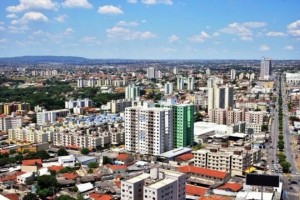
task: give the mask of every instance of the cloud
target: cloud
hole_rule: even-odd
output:
[[[22,24],[18,26],[8,26],[8,30],[12,33],[23,33],[28,30],[28,26],[26,24]]]
[[[62,6],[68,8],[84,8],[88,9],[93,7],[92,4],[89,3],[88,0],[64,0],[66,1],[62,3]]]
[[[237,22],[229,24],[227,27],[226,27],[220,30],[221,32],[235,35],[239,36],[241,40],[243,40],[247,41],[252,40],[253,33],[251,29],[258,28],[266,26],[266,23],[262,22],[253,22],[235,23]]]
[[[171,43],[175,42],[179,40],[179,37],[175,35],[172,35],[168,37],[168,42]]]
[[[27,12],[27,14],[26,12],[22,18],[21,17],[21,22],[27,23],[29,21],[43,22],[47,22],[48,20],[47,15],[46,17],[43,13],[37,12]]]
[[[100,45],[101,43],[102,42],[98,41],[96,37],[90,36],[83,36],[85,37],[81,38],[80,42],[91,44],[93,44]]]
[[[138,23],[134,21],[121,21],[117,22],[116,26],[120,26],[129,27],[138,26]]]
[[[162,48],[163,51],[167,53],[174,52],[176,52],[178,50],[174,48]]]
[[[171,0],[143,0],[141,1],[143,4],[152,5],[159,4],[163,4],[172,5],[173,3],[173,1]]]
[[[133,4],[137,3],[137,0],[127,0],[128,3],[132,3]]]
[[[60,23],[66,22],[65,21],[65,20],[68,16],[64,14],[62,15],[60,15],[54,18],[54,20]]]
[[[71,28],[67,28],[64,32],[63,34],[65,35],[69,35],[73,33],[75,31]]]
[[[284,47],[283,46],[283,50],[293,50],[295,48],[293,46],[289,45],[288,45]]]
[[[9,13],[11,14],[6,15],[6,17],[12,19],[17,18],[17,15],[13,13]]]
[[[116,26],[106,30],[107,36],[108,38],[113,39],[130,40],[139,40],[150,39],[155,37],[157,36],[149,31],[144,31],[144,32],[127,29],[123,27],[120,27]]]
[[[193,42],[201,42],[199,43],[206,41],[204,40],[208,39],[212,37],[205,32],[203,31],[198,35],[194,35],[188,39]]]
[[[118,7],[111,5],[105,5],[98,8],[98,13],[103,14],[114,15],[123,14],[123,11]]]
[[[4,43],[7,42],[7,39],[3,38],[1,40],[0,38],[0,43]]]
[[[266,36],[273,37],[282,37],[286,35],[285,33],[281,32],[270,32],[266,33]]]
[[[288,25],[287,24],[288,33],[292,35],[293,36],[297,37],[300,36],[300,20],[296,20],[298,21],[293,22]]]
[[[221,35],[220,34],[219,32],[216,32],[212,34],[213,37],[217,37]]]
[[[259,47],[259,51],[269,51],[270,49],[270,47],[266,45],[262,45]]]
[[[0,26],[0,31],[4,31],[6,29],[4,27]]]
[[[20,3],[18,5],[14,6],[10,6],[5,9],[9,12],[13,12],[13,13],[17,12],[21,12],[32,9],[39,9],[54,10],[58,8],[58,4],[53,2],[51,1],[53,0],[19,0]]]

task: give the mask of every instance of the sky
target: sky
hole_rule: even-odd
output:
[[[295,0],[0,0],[0,57],[8,57],[33,55],[79,56],[89,58],[152,59],[260,59],[265,56],[275,59],[300,59],[300,0]]]

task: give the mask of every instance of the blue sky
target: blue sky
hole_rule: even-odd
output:
[[[259,59],[264,56],[268,56],[274,59],[300,59],[300,0],[295,0],[1,0],[0,7],[0,57],[7,57],[29,55],[44,55],[79,56],[90,58],[116,58],[139,59]]]

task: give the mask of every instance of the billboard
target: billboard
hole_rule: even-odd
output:
[[[247,174],[246,177],[246,185],[261,186],[275,187],[279,187],[279,176],[274,175],[256,174]]]

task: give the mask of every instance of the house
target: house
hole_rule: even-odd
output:
[[[122,176],[123,174],[124,176],[127,170],[127,167],[124,165],[107,165],[107,166],[110,171],[110,172],[114,174],[114,176],[120,175]]]
[[[175,161],[179,163],[181,163],[181,165],[187,165],[193,161],[194,159],[194,155],[191,153],[185,153],[187,154],[183,154],[179,156],[175,157]]]
[[[125,153],[120,153],[116,158],[116,160],[120,162],[126,166],[130,166],[129,165],[133,164],[134,160],[133,156],[130,155]]]
[[[48,169],[50,171],[55,171],[57,173],[62,169],[65,167],[58,165],[52,165],[54,166],[49,166]]]
[[[78,192],[81,193],[87,192],[93,190],[94,188],[94,187],[89,181],[88,183],[78,184],[75,186],[78,188]]]
[[[67,156],[60,156],[58,157],[58,161],[59,165],[63,166],[64,167],[74,167],[76,162],[76,159],[74,155],[69,155]]]
[[[93,162],[97,162],[97,158],[89,156],[80,156],[76,158],[78,162],[82,165],[88,165],[88,164]]]
[[[90,192],[89,197],[90,199],[93,200],[111,200],[112,198],[112,196],[105,194],[91,193]]]
[[[29,182],[34,181],[34,173],[32,172],[28,172],[24,174],[22,174],[17,176],[17,182],[20,184],[26,184],[26,186]]]
[[[22,162],[21,171],[26,172],[37,172],[42,166],[42,160],[40,159],[31,159],[29,160],[23,160]]]
[[[199,197],[205,195],[209,189],[207,188],[202,187],[188,184],[187,183],[185,187],[186,191],[186,194],[189,195]]]

